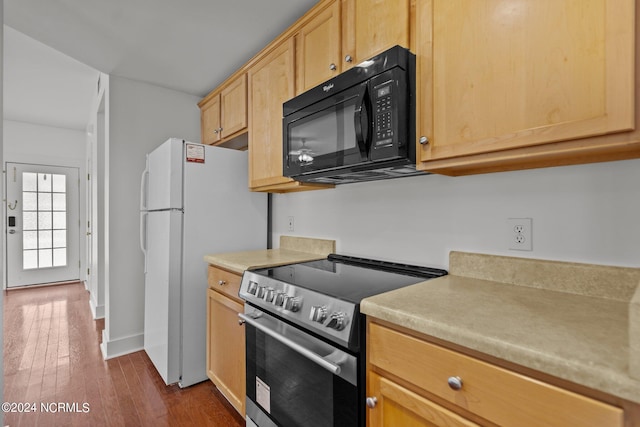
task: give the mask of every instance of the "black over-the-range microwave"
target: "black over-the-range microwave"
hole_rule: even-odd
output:
[[[337,184],[376,180],[420,174],[416,169],[415,122],[415,56],[408,49],[396,46],[299,95],[283,104],[283,175],[304,182]]]

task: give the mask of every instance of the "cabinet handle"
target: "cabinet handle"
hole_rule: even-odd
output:
[[[429,144],[429,140],[428,137],[424,136],[422,136],[419,138],[419,142],[421,145],[425,145]]]
[[[376,407],[377,403],[377,398],[375,397],[367,397],[366,400],[366,405],[367,407],[372,409]]]
[[[456,376],[453,376],[448,378],[448,384],[450,388],[457,391],[461,389],[463,385],[463,381],[460,377]]]
[[[353,59],[351,55],[346,55],[344,59],[345,59],[345,62],[350,63],[354,60]]]
[[[238,322],[239,325],[242,326],[246,323],[245,320],[241,319],[239,319]]]
[[[337,69],[337,65],[336,67],[335,63],[331,63],[329,67],[329,68],[331,71],[335,71]]]
[[[226,284],[227,282],[223,280],[219,280],[218,283],[221,287],[222,286]]]

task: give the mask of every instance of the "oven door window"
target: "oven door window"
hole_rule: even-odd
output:
[[[362,87],[355,87],[309,107],[303,111],[285,119],[287,136],[286,168],[295,173],[301,173],[356,164],[368,160],[368,155],[358,143],[356,127],[356,108],[362,101]]]
[[[315,427],[354,426],[358,424],[357,387],[344,379],[327,370],[271,336],[246,323],[247,397],[277,425]],[[289,330],[296,329],[286,324]]]

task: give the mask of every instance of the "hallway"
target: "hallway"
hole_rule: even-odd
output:
[[[147,426],[242,426],[244,421],[211,383],[207,381],[182,390],[177,385],[166,387],[144,351],[104,361],[99,346],[104,322],[92,320],[88,302],[88,293],[81,283],[6,291],[4,297],[4,402],[27,403],[31,412],[4,412],[4,424],[10,426]]]

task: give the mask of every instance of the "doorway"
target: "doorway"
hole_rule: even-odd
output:
[[[79,236],[80,232],[79,213],[79,168],[17,163],[7,163],[6,191],[7,233],[7,288],[61,282],[80,280]]]

